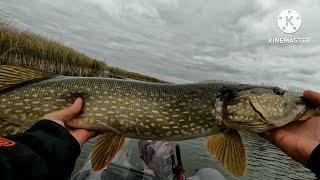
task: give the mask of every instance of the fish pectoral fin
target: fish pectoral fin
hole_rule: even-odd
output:
[[[52,78],[54,75],[37,70],[32,69],[18,66],[2,65],[0,65],[0,90],[3,90],[26,82],[35,81],[39,81]]]
[[[118,151],[120,151],[123,146],[125,140],[125,136],[122,134],[116,134],[116,133],[112,131],[108,131],[101,135],[100,136],[92,150],[92,169],[96,171],[100,170],[109,165],[114,157]]]
[[[215,155],[215,156],[220,163],[234,176],[241,176],[245,174],[247,164],[246,160],[246,156],[244,146],[239,133],[235,130],[231,129],[229,129],[225,131],[225,132],[210,136],[209,135],[208,144],[208,150],[210,154]]]
[[[0,137],[3,136],[14,135],[20,132],[22,132],[27,129],[22,126],[18,124],[14,123],[7,122],[5,119],[0,117]]]

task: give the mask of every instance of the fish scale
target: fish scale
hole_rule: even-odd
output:
[[[110,128],[120,133],[124,133],[127,137],[137,138],[178,140],[204,136],[210,134],[221,132],[217,125],[217,121],[212,114],[214,108],[215,99],[205,98],[216,96],[217,89],[217,85],[210,84],[188,85],[172,85],[152,84],[132,82],[103,78],[78,78],[67,78],[52,80],[48,80],[28,85],[5,93],[1,93],[0,97],[1,105],[15,110],[15,115],[13,116],[11,111],[4,111],[0,112],[0,117],[4,117],[21,124],[23,130],[28,127],[47,113],[61,109],[69,105],[79,96],[83,98],[85,103],[83,113],[78,119],[71,123],[74,128],[100,129],[106,129]],[[32,117],[27,114],[33,111]],[[85,105],[90,103],[90,108]],[[154,133],[150,134],[150,132],[158,132],[158,134]],[[188,126],[192,124],[193,129]],[[200,133],[198,129],[203,129]],[[14,97],[20,97],[18,100]],[[189,123],[189,121],[198,123]],[[151,123],[155,124],[153,127]],[[175,131],[172,129],[179,129]]]
[[[259,86],[243,84],[213,83],[173,84],[161,84],[104,78],[86,77],[60,77],[40,71],[28,68],[13,66],[0,65],[0,136],[23,132],[47,113],[62,109],[72,104],[78,96],[84,99],[84,108],[79,117],[71,121],[66,122],[66,126],[94,130],[98,130],[103,133],[98,139],[92,151],[92,169],[100,170],[109,164],[123,145],[125,137],[154,140],[180,140],[208,136],[208,151],[217,158],[219,162],[235,176],[242,176],[246,170],[246,156],[244,147],[238,131],[248,131],[254,133],[259,133],[273,128],[282,126],[306,115],[314,115],[309,112],[310,108],[307,103],[293,93],[274,87]]]

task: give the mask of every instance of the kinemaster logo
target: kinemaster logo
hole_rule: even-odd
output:
[[[302,23],[302,18],[299,13],[295,10],[291,9],[287,9],[282,11],[281,11],[277,18],[277,23],[280,30],[285,34],[287,34],[287,36],[283,37],[275,37],[269,38],[268,43],[271,44],[306,44],[311,42],[311,41],[310,37],[297,37],[293,35],[297,32],[297,31],[301,29]]]

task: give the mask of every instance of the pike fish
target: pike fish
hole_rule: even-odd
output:
[[[69,127],[103,131],[92,150],[92,166],[93,170],[99,170],[107,166],[123,145],[125,137],[140,139],[159,140],[181,140],[208,136],[208,152],[216,157],[221,164],[235,176],[242,176],[246,170],[246,156],[244,147],[238,131],[245,131],[253,133],[259,133],[273,128],[282,126],[290,122],[312,114],[311,109],[300,97],[291,92],[275,87],[269,87],[240,84],[215,83],[175,84],[166,84],[139,82],[106,78],[86,77],[68,77],[58,78],[54,75],[33,69],[14,66],[0,65],[0,136],[23,132],[47,113],[59,110],[72,104],[77,97],[81,97],[85,100],[82,114],[76,119],[67,123]]]

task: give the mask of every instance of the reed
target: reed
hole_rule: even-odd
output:
[[[107,64],[102,61],[89,57],[75,50],[60,43],[32,33],[27,31],[23,31],[11,26],[6,23],[0,23],[0,64],[16,65],[35,68],[49,72],[54,73],[71,76],[97,76],[104,77],[127,78],[152,82],[165,82],[158,79],[140,74],[128,71],[115,67],[108,67]]]
[[[110,67],[109,65],[108,70],[110,77],[125,79],[126,78],[134,79],[142,81],[152,82],[163,83],[168,83],[168,82],[152,77],[133,72],[127,71],[117,67]]]

